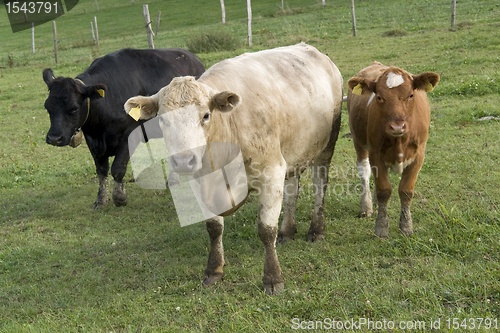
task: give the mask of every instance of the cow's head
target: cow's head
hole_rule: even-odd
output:
[[[64,146],[69,144],[72,137],[84,123],[88,116],[89,111],[88,106],[88,101],[84,103],[86,99],[94,99],[101,98],[103,94],[102,91],[106,90],[106,86],[102,84],[87,86],[83,83],[74,79],[61,77],[55,78],[51,69],[45,69],[43,72],[43,78],[49,90],[49,96],[46,100],[44,105],[49,114],[51,125],[46,138],[47,143],[57,146]]]
[[[368,106],[370,110],[376,110],[377,116],[385,125],[385,132],[389,135],[396,137],[405,135],[409,130],[409,121],[414,109],[414,96],[416,92],[430,92],[439,83],[439,74],[432,72],[426,72],[418,76],[409,74],[402,69],[395,67],[389,67],[375,80],[371,80],[366,78],[356,77],[351,78],[348,82],[348,86],[352,91],[353,94],[360,95],[369,94]]]
[[[156,94],[150,97],[138,96],[129,99],[125,104],[125,109],[128,114],[133,110],[140,110],[140,119],[150,119],[158,114],[160,118],[160,123],[169,155],[169,161],[170,169],[179,174],[192,174],[202,168],[203,156],[207,144],[216,132],[214,124],[220,120],[221,113],[233,110],[240,102],[240,97],[235,93],[226,91],[220,92],[216,91],[204,84],[197,82],[193,76],[173,78],[169,85],[163,88]]]

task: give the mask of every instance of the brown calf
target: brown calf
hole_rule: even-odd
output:
[[[439,75],[433,72],[427,72],[417,76],[409,74],[401,68],[387,67],[375,61],[348,81],[349,90],[347,99],[350,127],[357,156],[357,167],[363,189],[361,196],[361,217],[370,216],[373,212],[369,181],[372,169],[374,174],[375,184],[375,199],[378,204],[378,213],[375,226],[375,235],[385,239],[388,235],[387,204],[392,191],[388,173],[389,168],[396,173],[402,174],[399,186],[399,195],[401,203],[401,210],[399,227],[402,234],[411,236],[413,229],[410,208],[417,177],[423,163],[430,119],[430,108],[426,93],[432,91],[439,81]]]

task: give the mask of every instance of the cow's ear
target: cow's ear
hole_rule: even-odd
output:
[[[54,75],[52,69],[48,68],[47,68],[43,70],[43,78],[44,82],[48,85],[49,90],[52,84],[53,78],[54,80]]]
[[[353,94],[357,95],[361,95],[367,93],[374,93],[376,84],[373,80],[371,80],[364,78],[356,77],[349,79],[347,83],[350,90],[351,89]]]
[[[144,119],[148,119],[152,118],[156,116],[159,110],[159,97],[158,93],[148,97],[143,96],[139,96],[133,97],[127,100],[124,106],[125,111],[132,116],[135,120]],[[136,112],[140,114],[138,118],[135,114]]]
[[[438,83],[440,79],[440,77],[437,73],[431,72],[426,72],[422,74],[417,76],[413,75],[413,81],[414,89],[417,89],[422,90],[426,92],[431,92]]]
[[[241,99],[239,95],[235,93],[224,91],[225,92],[218,93],[213,96],[211,100],[211,105],[210,110],[216,109],[223,112],[227,112],[230,111],[239,104]]]
[[[94,84],[96,85],[88,86],[83,86],[83,89],[82,87],[84,97],[92,99],[96,99],[100,98],[105,97],[105,92],[108,88],[103,84]]]

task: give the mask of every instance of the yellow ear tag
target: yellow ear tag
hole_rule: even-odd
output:
[[[98,92],[100,96],[104,98],[105,96],[105,91],[102,89],[97,89],[97,93]]]
[[[427,82],[426,89],[426,90],[424,91],[429,92],[433,91],[434,87],[433,86],[430,82]]]
[[[140,108],[138,107],[134,108],[133,108],[129,111],[129,115],[136,121],[138,121],[139,120],[141,115]]]
[[[352,91],[353,93],[353,94],[357,95],[361,95],[362,94],[362,90],[361,83],[357,83],[359,84],[355,86]]]

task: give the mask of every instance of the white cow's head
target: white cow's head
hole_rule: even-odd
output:
[[[134,109],[140,109],[140,119],[149,119],[157,115],[160,117],[160,126],[162,130],[169,155],[170,169],[179,174],[192,174],[202,168],[202,159],[206,145],[210,140],[211,134],[216,130],[213,124],[218,112],[228,112],[234,109],[240,102],[240,97],[235,93],[226,91],[218,92],[204,84],[197,82],[193,76],[173,78],[169,85],[163,88],[156,94],[150,97],[138,96],[129,99],[125,104],[125,109],[128,114]]]

